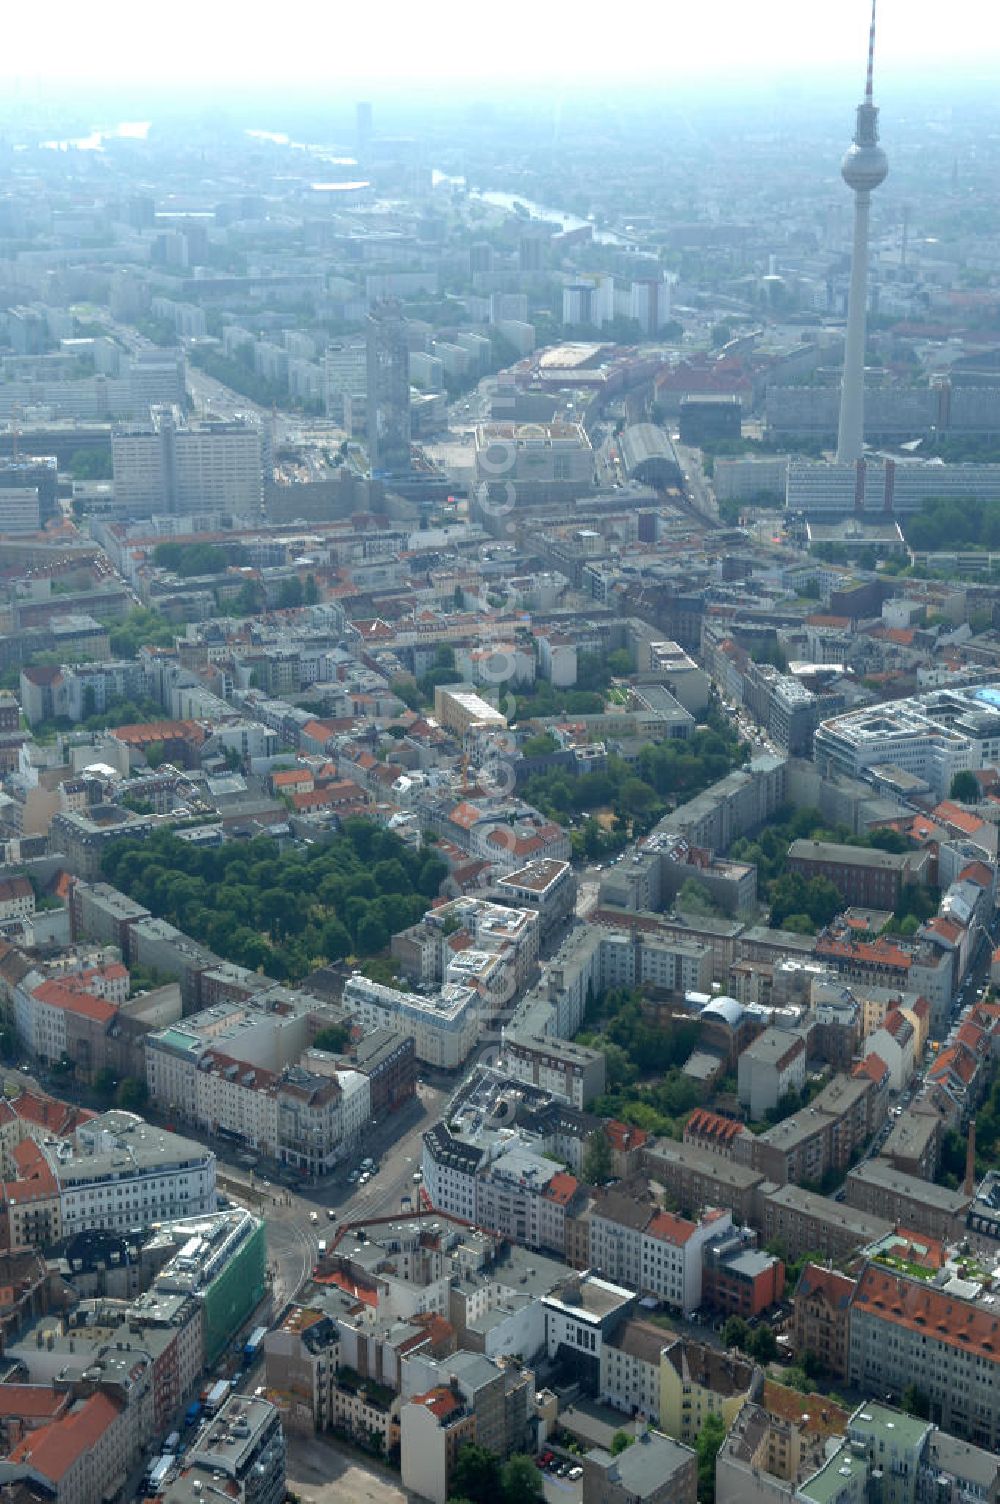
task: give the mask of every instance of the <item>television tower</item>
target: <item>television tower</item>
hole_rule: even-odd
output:
[[[878,143],[878,109],[873,103],[873,76],[876,0],[872,0],[866,83],[864,101],[857,108],[854,139],[842,162],[842,176],[855,195],[854,233],[837,450],[837,462],[852,463],[862,458],[864,441],[864,379],[868,266],[868,235],[871,192],[883,182],[889,169],[886,154]]]

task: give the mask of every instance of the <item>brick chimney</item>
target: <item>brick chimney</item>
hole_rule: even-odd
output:
[[[976,1123],[974,1117],[969,1124],[966,1161],[966,1170],[963,1190],[966,1195],[973,1196],[975,1188],[975,1157],[976,1135]]]

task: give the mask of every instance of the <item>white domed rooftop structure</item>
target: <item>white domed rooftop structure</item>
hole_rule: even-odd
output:
[[[744,1017],[745,1009],[736,999],[728,996],[721,996],[714,999],[703,1011],[701,1015],[701,1019],[718,1018],[724,1021],[731,1028],[736,1028]]]

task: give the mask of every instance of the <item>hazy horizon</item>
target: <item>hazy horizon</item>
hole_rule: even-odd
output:
[[[851,97],[863,90],[869,0],[828,0],[821,5],[774,0],[755,10],[723,0],[667,17],[646,0],[621,23],[569,24],[564,11],[512,0],[500,17],[474,17],[454,0],[439,0],[433,12],[395,5],[336,17],[294,4],[277,12],[255,0],[245,0],[235,24],[230,7],[208,8],[183,0],[139,31],[135,7],[111,0],[96,12],[56,0],[46,8],[22,7],[6,16],[0,75],[8,84],[6,108],[35,94],[46,102],[57,93],[69,107],[97,91],[166,93],[175,99],[208,86],[232,101],[252,90],[268,94],[293,89],[301,96],[350,89],[352,99],[406,88],[419,94],[450,84],[462,99],[480,92],[547,88],[703,92],[707,84],[730,87],[735,79],[750,92],[773,86],[811,87],[823,80],[852,83]],[[940,7],[927,0],[880,0],[875,93],[924,77],[940,89],[945,77],[962,88],[992,81],[1000,61],[1000,15],[975,0],[953,0],[943,32]]]

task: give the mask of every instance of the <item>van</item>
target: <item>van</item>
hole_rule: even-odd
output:
[[[176,1431],[172,1431],[167,1437],[163,1445],[163,1450],[164,1454],[176,1454],[180,1443],[180,1434]]]

